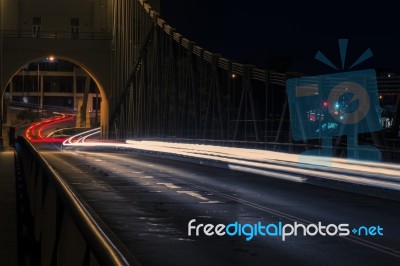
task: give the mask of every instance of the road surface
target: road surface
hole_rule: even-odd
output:
[[[400,265],[400,206],[399,202],[358,195],[314,186],[245,173],[182,162],[140,156],[130,153],[64,150],[50,149],[48,144],[39,144],[42,154],[77,191],[109,226],[137,259],[145,265]],[[284,242],[280,236],[264,236],[258,235],[247,241],[245,235],[237,236],[206,236],[202,228],[199,228],[199,236],[195,236],[196,226],[200,224],[227,225],[237,222],[241,224],[287,224],[302,223],[306,225],[320,222],[322,225],[348,223],[350,230],[362,226],[380,228],[383,235],[367,236],[357,236],[352,233],[348,236],[304,236],[300,233],[296,236],[287,236]],[[188,236],[188,223],[193,220],[192,224],[191,236]]]

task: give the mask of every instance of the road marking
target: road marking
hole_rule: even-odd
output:
[[[215,201],[207,201],[205,202],[198,202],[201,204],[221,204],[225,202]]]
[[[307,179],[308,178],[294,176],[290,174],[277,173],[276,171],[270,170],[265,170],[257,169],[249,167],[245,167],[237,165],[230,164],[228,167],[230,168],[228,169],[239,171],[246,172],[254,174],[268,176],[280,179],[288,180],[290,181],[304,183]]]
[[[248,206],[286,219],[290,221],[297,222],[301,222],[306,225],[314,223],[304,219],[288,214],[275,210],[237,197],[224,193],[211,189],[198,185],[185,181],[179,180],[175,178],[169,178],[179,183],[187,186],[191,186],[198,189],[213,193],[222,197],[228,199],[241,203]],[[400,251],[366,240],[360,238],[352,235],[350,235],[345,237],[339,236],[341,238],[355,243],[381,252],[395,257],[400,258]]]
[[[156,183],[159,185],[164,185],[169,188],[174,189],[178,189],[182,187],[177,186],[172,183]]]
[[[183,193],[199,199],[204,201],[208,201],[210,200],[202,196],[198,193],[194,191],[177,191],[177,193]]]
[[[143,176],[139,178],[146,179],[151,179],[154,177],[152,176]]]
[[[248,201],[234,196],[201,186],[185,181],[180,180],[171,177],[170,179],[174,181],[178,184],[181,184],[186,186],[190,186],[196,189],[200,190],[214,193],[214,194],[226,199],[241,203],[248,206],[286,219],[290,221],[294,221],[301,222],[304,224],[309,224],[313,223],[313,222],[288,214]],[[375,250],[395,257],[400,258],[400,251],[366,240],[357,237],[352,235],[347,236],[339,238],[353,242],[356,244],[370,248]],[[194,197],[200,197],[206,202],[210,202],[208,199],[203,197],[199,194],[193,191],[176,191],[179,193],[185,193]],[[161,193],[161,191],[148,191],[154,193]],[[153,178],[151,175],[146,177],[140,177],[143,178]],[[77,155],[84,157],[83,153]],[[171,173],[173,171],[168,171]]]

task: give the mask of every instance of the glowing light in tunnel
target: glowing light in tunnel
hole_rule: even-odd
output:
[[[62,142],[66,139],[64,138],[46,138],[42,136],[42,131],[50,126],[54,125],[55,124],[72,120],[76,117],[73,115],[68,115],[62,114],[59,116],[51,118],[38,122],[37,122],[30,126],[25,130],[25,137],[31,142],[37,143],[38,142]]]

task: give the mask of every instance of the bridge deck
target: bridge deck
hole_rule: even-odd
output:
[[[143,155],[189,162],[255,174],[302,183],[306,183],[356,193],[396,200],[400,200],[400,167],[392,163],[352,160],[344,158],[309,156],[264,150],[197,144],[155,141],[138,141],[128,140],[127,143],[114,143],[110,146],[121,148],[128,151]],[[109,147],[110,143],[88,142],[75,143],[71,142],[67,145],[74,147]]]
[[[250,174],[175,161],[145,157],[124,153],[107,153],[76,151],[58,151],[41,149],[41,153],[77,191],[82,197],[106,223],[139,261],[146,265],[176,265],[184,262],[193,265],[230,265],[237,264],[260,265],[269,262],[274,265],[292,264],[301,265],[319,264],[324,265],[338,265],[345,261],[351,264],[373,265],[382,260],[389,265],[394,265],[399,256],[397,252],[384,253],[380,247],[398,247],[397,233],[373,240],[380,246],[368,247],[361,242],[344,241],[340,238],[308,237],[291,238],[284,242],[272,237],[258,237],[249,242],[240,237],[222,237],[188,236],[188,222],[195,218],[197,223],[227,224],[236,221],[253,224],[258,221],[266,222],[321,221],[344,221],[359,225],[361,217],[368,217],[368,224],[385,224],[385,228],[396,228],[393,224],[398,213],[398,202],[385,200],[311,186],[304,184],[284,181]],[[319,245],[310,250],[309,244],[327,242],[329,246]],[[362,259],[351,255],[358,252],[366,254]],[[323,252],[324,256],[315,256]],[[342,254],[340,258],[336,254]]]

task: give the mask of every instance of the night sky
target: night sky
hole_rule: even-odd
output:
[[[395,5],[382,1],[375,5],[364,2],[316,1],[274,1],[248,0],[244,1],[232,0],[192,0],[188,1],[176,0],[161,0],[161,15],[169,24],[186,37],[212,52],[219,53],[225,57],[243,63],[250,63],[262,68],[268,68],[268,58],[279,56],[284,56],[292,58],[292,63],[288,70],[310,74],[322,74],[336,72],[313,58],[319,49],[336,65],[340,67],[340,59],[337,38],[343,38],[349,39],[346,63],[348,67],[369,47],[375,56],[354,69],[374,68],[380,70],[386,70],[400,73],[400,12]]]

